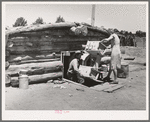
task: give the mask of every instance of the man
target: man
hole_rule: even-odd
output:
[[[111,50],[112,48],[111,54],[110,69],[107,76],[105,76],[107,77],[103,79],[107,81],[110,79],[111,72],[113,71],[114,75],[114,80],[113,82],[109,82],[113,84],[118,84],[117,77],[117,69],[121,69],[121,57],[120,44],[120,40],[116,33],[111,32],[111,33],[110,37],[102,40],[102,42],[110,42],[111,44]]]
[[[75,54],[75,58],[70,62],[69,67],[67,73],[68,79],[72,80],[73,81],[78,82],[78,77],[81,76],[82,76],[79,70],[79,63],[82,53],[81,51],[76,51]]]

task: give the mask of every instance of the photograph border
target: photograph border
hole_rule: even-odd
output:
[[[6,112],[4,105],[5,101],[5,77],[4,72],[5,74],[5,44],[3,40],[5,40],[5,31],[4,33],[5,27],[4,25],[5,21],[5,11],[4,3],[7,2],[7,3],[12,2],[22,2],[20,3],[29,2],[27,1],[20,1],[2,0],[1,3],[1,21],[2,19],[1,28],[1,60],[2,58],[1,63],[1,96],[2,94],[1,101],[1,114],[1,120],[45,120],[49,121],[52,120],[93,120],[91,121],[98,120],[145,120],[149,119],[149,37],[149,12],[150,14],[149,7],[149,1],[130,1],[130,3],[132,2],[136,3],[137,2],[142,2],[140,3],[147,2],[147,18],[146,27],[147,25],[146,34],[146,53],[147,51],[146,58],[146,67],[147,65],[146,74],[146,79],[147,83],[146,90],[147,97],[146,102],[146,111],[123,111],[123,115],[122,112],[120,115],[120,111],[103,111],[106,113],[104,114],[100,113],[102,112],[92,111],[87,111],[89,112],[83,111],[72,111],[68,114],[58,115],[60,114],[55,114],[55,112],[53,111],[41,111],[40,109],[40,112],[36,111],[16,111],[10,110],[12,111],[7,110]],[[61,2],[74,2],[72,1],[65,1],[62,0],[58,1],[54,1],[58,3]],[[103,1],[97,1],[94,0],[89,2],[105,2]],[[125,1],[116,0],[116,2],[120,2],[125,3]],[[91,117],[91,114],[93,114],[95,118],[88,118]],[[31,2],[38,2],[38,5],[40,1],[28,1]],[[82,1],[74,1],[77,2],[85,2],[84,0]],[[41,1],[44,2],[54,2],[52,1]],[[118,119],[116,118],[119,114],[120,117]],[[106,2],[115,2],[113,1],[108,1],[106,0]],[[99,115],[104,117],[95,117]],[[83,115],[84,113],[84,117]],[[108,116],[109,114],[109,118]]]

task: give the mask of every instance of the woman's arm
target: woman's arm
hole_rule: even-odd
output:
[[[106,49],[110,49],[111,47],[111,43],[110,45],[106,47]]]
[[[106,38],[101,41],[105,43],[106,43],[113,39],[114,38],[112,34],[109,38]]]

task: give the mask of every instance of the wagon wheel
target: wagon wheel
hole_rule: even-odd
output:
[[[104,80],[104,78],[108,75],[109,69],[107,69],[107,71],[100,70],[102,71],[102,74],[101,72],[99,76],[98,79],[103,80]],[[107,66],[108,68],[108,63]]]
[[[80,78],[82,77],[78,78],[78,83],[82,84],[86,82],[85,81],[84,78]]]

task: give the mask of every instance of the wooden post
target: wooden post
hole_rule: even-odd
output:
[[[92,5],[92,12],[91,21],[91,25],[94,26],[95,20],[95,5]]]

